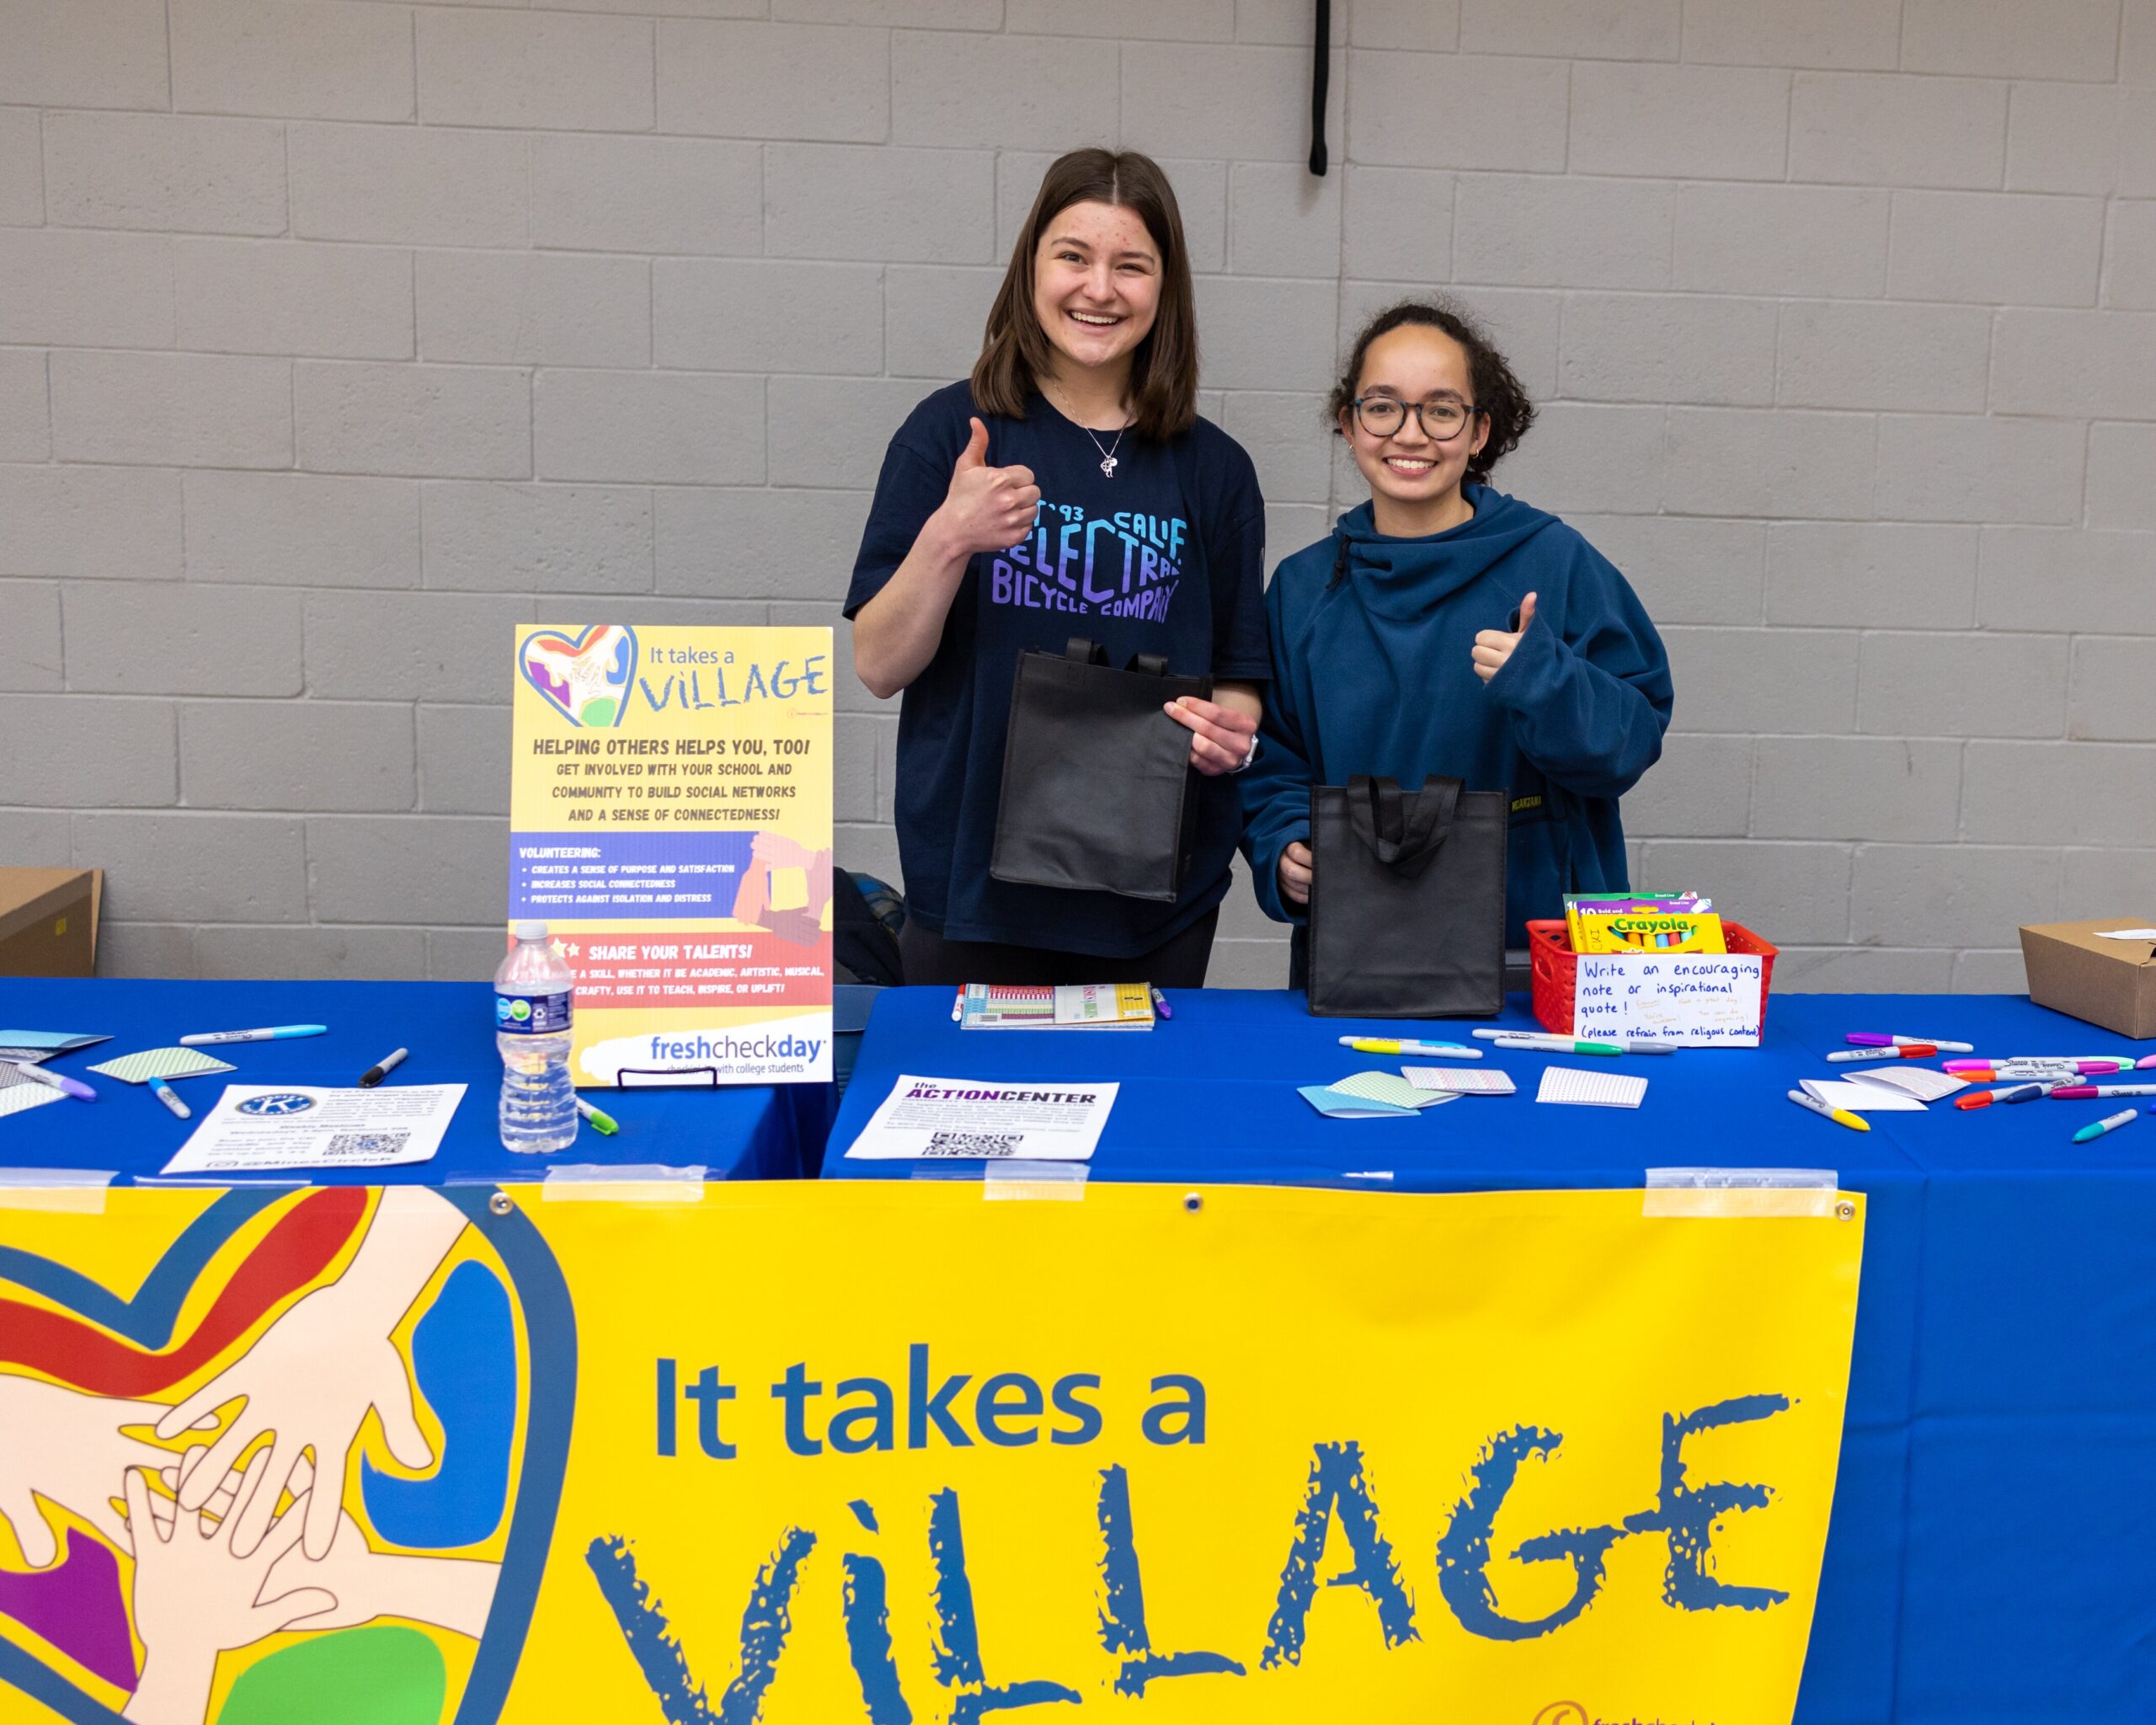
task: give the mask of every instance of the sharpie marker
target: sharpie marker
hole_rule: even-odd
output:
[[[2050,1093],[2054,1099],[2078,1100],[2156,1096],[2156,1083],[2147,1084],[2132,1083],[2114,1085],[2063,1085],[2054,1087]]]
[[[1391,1055],[1409,1055],[1435,1058],[1467,1060],[1483,1058],[1483,1050],[1454,1043],[1433,1043],[1414,1040],[1343,1036],[1338,1039],[1340,1045],[1359,1052]]]
[[[1849,1048],[1829,1052],[1824,1056],[1828,1061],[1841,1063],[1894,1059],[1928,1059],[1940,1053],[1940,1045],[1934,1044],[1904,1044],[1897,1045]]]
[[[1811,1111],[1851,1130],[1868,1132],[1870,1129],[1869,1122],[1855,1113],[1828,1105],[1801,1090],[1792,1089],[1786,1092],[1790,1100]]]
[[[2135,1110],[2128,1109],[2080,1128],[2073,1134],[2073,1141],[2078,1144],[2090,1141],[2133,1121],[2137,1117]]]
[[[179,1045],[195,1047],[310,1037],[326,1033],[328,1026],[300,1024],[236,1031],[194,1033],[178,1038]]]
[[[168,1110],[183,1120],[191,1119],[191,1112],[163,1077],[151,1077],[146,1080],[147,1085]]]
[[[1626,1047],[1616,1044],[1579,1039],[1564,1036],[1506,1033],[1492,1039],[1498,1048],[1572,1054],[1578,1055],[1621,1056],[1629,1051]]]
[[[382,1083],[387,1076],[408,1057],[408,1049],[400,1047],[393,1050],[381,1061],[369,1069],[358,1081],[359,1087],[373,1087]]]
[[[22,1076],[81,1101],[92,1102],[98,1100],[98,1093],[94,1088],[73,1078],[48,1071],[35,1063],[11,1063]]]
[[[579,1096],[576,1103],[579,1114],[591,1124],[598,1132],[605,1135],[614,1135],[618,1130],[618,1122]]]
[[[1941,1051],[1964,1054],[1973,1052],[1972,1044],[1935,1039],[1870,1033],[1848,1033],[1844,1040],[1851,1044],[1865,1047],[1896,1047],[1928,1044]]]
[[[1995,1103],[2020,1103],[2037,1098],[2047,1093],[2047,1087],[2038,1082],[1971,1091],[1955,1098],[1955,1107],[1966,1110],[1980,1108]]]

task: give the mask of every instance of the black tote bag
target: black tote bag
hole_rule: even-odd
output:
[[[1310,898],[1308,1009],[1316,1015],[1417,1018],[1493,1016],[1502,1007],[1508,794],[1505,792],[1467,793],[1459,778],[1432,777],[1411,793],[1390,777],[1352,777],[1346,787],[1313,785],[1311,791],[1312,881]]]
[[[990,874],[1001,882],[1097,891],[1171,904],[1177,899],[1194,826],[1195,799],[1189,793],[1190,733],[1163,713],[1163,705],[1186,695],[1210,698],[1212,678],[1171,675],[1162,657],[1136,654],[1124,670],[1110,667],[1105,649],[1086,638],[1072,638],[1062,654],[1033,649],[1020,654],[1013,687]]]

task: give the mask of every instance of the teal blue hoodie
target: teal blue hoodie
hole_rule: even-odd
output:
[[[1485,486],[1465,486],[1473,518],[1444,532],[1413,539],[1379,535],[1368,502],[1341,518],[1331,536],[1283,561],[1266,594],[1273,665],[1256,764],[1241,777],[1246,822],[1242,845],[1262,907],[1276,921],[1305,921],[1279,895],[1277,864],[1289,841],[1308,841],[1310,784],[1344,785],[1352,774],[1390,775],[1411,789],[1431,774],[1462,777],[1468,790],[1506,790],[1511,797],[1507,943],[1524,946],[1526,920],[1561,916],[1565,891],[1626,889],[1628,873],[1617,801],[1657,759],[1673,704],[1669,664],[1659,635],[1622,574],[1563,521]],[[1503,628],[1528,592],[1537,594],[1537,611],[1508,663],[1486,686],[1475,674],[1470,652],[1478,631]]]

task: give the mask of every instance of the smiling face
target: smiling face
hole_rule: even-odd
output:
[[[1473,411],[1459,433],[1442,441],[1430,436],[1418,415],[1410,410],[1390,435],[1376,435],[1364,429],[1352,407],[1341,413],[1339,425],[1372,492],[1377,531],[1394,537],[1417,537],[1456,525],[1472,513],[1459,492],[1470,458],[1481,448],[1490,432],[1487,415]],[[1355,395],[1367,402],[1384,396],[1403,403],[1475,405],[1469,355],[1461,344],[1439,328],[1407,323],[1371,341],[1355,384]]]
[[[1054,352],[1057,373],[1066,379],[1076,371],[1127,378],[1134,350],[1153,328],[1160,297],[1162,259],[1158,248],[1136,211],[1097,201],[1082,201],[1066,207],[1047,224],[1033,260],[1033,310]]]

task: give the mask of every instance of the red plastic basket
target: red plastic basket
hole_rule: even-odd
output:
[[[1530,949],[1532,1011],[1539,1023],[1551,1033],[1569,1034],[1573,1032],[1577,955],[1571,949],[1566,924],[1562,920],[1530,921],[1525,926]],[[1726,950],[1730,953],[1762,957],[1761,1020],[1763,1029],[1777,948],[1739,923],[1724,921],[1723,928]]]

